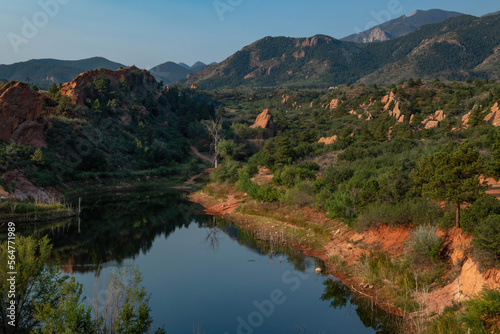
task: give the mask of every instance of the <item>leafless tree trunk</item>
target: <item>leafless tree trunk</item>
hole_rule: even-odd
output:
[[[211,138],[212,139],[211,148],[214,152],[214,165],[216,169],[218,166],[218,159],[219,153],[218,144],[223,137],[222,130],[222,122],[221,118],[217,118],[215,121],[212,119],[204,123]]]

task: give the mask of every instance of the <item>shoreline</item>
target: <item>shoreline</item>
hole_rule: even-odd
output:
[[[411,314],[404,311],[391,303],[377,299],[377,294],[372,285],[367,284],[358,279],[351,277],[346,273],[337,269],[334,263],[330,259],[327,253],[327,249],[328,245],[320,249],[315,249],[308,244],[295,242],[276,238],[276,225],[266,226],[262,226],[250,215],[241,214],[234,211],[239,206],[234,203],[235,200],[231,195],[228,201],[218,200],[199,191],[188,194],[188,199],[192,202],[199,204],[205,208],[203,211],[209,215],[219,216],[229,220],[241,228],[254,232],[257,238],[262,240],[276,242],[299,250],[308,256],[317,258],[323,261],[326,267],[326,271],[342,282],[347,287],[352,291],[370,300],[381,309],[388,313],[402,318],[406,320]],[[348,227],[341,223],[337,223],[336,231],[343,229],[342,234],[348,232]],[[220,206],[222,210],[218,211],[214,210],[214,206]],[[277,223],[273,220],[273,224]],[[238,203],[242,200],[238,200]]]

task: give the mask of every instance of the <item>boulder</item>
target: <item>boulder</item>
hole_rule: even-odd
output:
[[[263,138],[270,138],[274,136],[275,130],[275,126],[273,120],[273,118],[269,111],[269,109],[266,109],[258,115],[253,125],[249,126],[252,128],[257,129],[255,128],[260,128],[265,129],[264,133],[263,134]]]
[[[37,121],[40,118],[42,110],[42,101],[39,93],[32,91],[28,85],[24,83],[11,81],[0,89],[0,141],[5,142],[9,142],[13,141],[12,136],[15,131],[25,122]],[[18,136],[24,137],[21,132]]]
[[[422,121],[422,123],[425,129],[435,128],[439,126],[439,122],[443,121],[446,117],[446,116],[443,111],[444,110],[437,110],[434,114],[429,116],[429,117]]]

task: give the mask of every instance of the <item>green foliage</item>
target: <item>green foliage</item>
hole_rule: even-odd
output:
[[[60,293],[57,285],[62,283],[65,279],[61,274],[58,267],[50,267],[45,264],[49,258],[52,247],[47,237],[37,240],[31,237],[24,237],[18,234],[16,236],[16,268],[17,272],[16,279],[16,293],[15,298],[16,308],[15,317],[17,326],[21,330],[29,331],[33,328],[38,325],[38,320],[34,318],[35,310],[35,305],[44,305],[55,308],[60,299]],[[0,283],[0,299],[2,305],[8,305],[11,298],[8,298],[10,288],[10,284],[6,279],[2,279]],[[13,254],[6,241],[0,246],[0,258],[6,259]],[[0,314],[0,325],[7,334],[8,321],[4,309]],[[0,263],[0,269],[2,273],[6,273],[10,272],[8,265],[9,261],[3,260]]]
[[[314,204],[315,200],[315,192],[312,183],[308,182],[300,182],[290,189],[287,189],[283,197],[284,201],[289,204],[301,206]]]
[[[34,317],[40,324],[31,331],[35,334],[48,334],[59,333],[66,334],[81,333],[83,334],[96,332],[95,325],[91,318],[91,308],[89,305],[86,309],[82,302],[85,299],[81,299],[82,291],[82,285],[76,282],[73,276],[70,281],[60,284],[58,282],[57,287],[60,297],[55,305],[49,303],[39,304],[35,304],[35,312]]]
[[[242,166],[242,164],[238,162],[232,161],[226,161],[218,166],[210,175],[210,179],[215,182],[225,182],[234,183],[238,180],[239,170]]]
[[[43,165],[44,163],[42,150],[39,148],[35,150],[35,152],[31,156],[31,160],[36,164],[38,164]]]
[[[500,329],[498,322],[498,317],[500,314],[500,291],[495,289],[484,287],[476,296],[461,304],[456,304],[452,307],[447,307],[442,315],[431,321],[427,329],[426,333],[450,334],[472,333],[476,334],[499,333]]]
[[[438,258],[439,254],[439,250],[442,244],[441,238],[438,236],[436,227],[429,225],[419,225],[410,235],[408,243],[409,248],[413,251],[415,261],[425,258],[432,260],[432,262],[436,262]]]
[[[249,172],[247,168],[242,168],[239,173],[239,184],[240,188],[248,194],[252,198],[259,201],[266,202],[274,202],[278,200],[281,196],[281,192],[276,189],[273,185],[269,184],[260,187],[254,182],[250,178]]]
[[[478,295],[477,297],[466,302],[466,313],[459,317],[459,320],[463,321],[468,329],[472,329],[472,332],[476,333],[499,332],[498,322],[495,326],[492,322],[500,316],[500,291],[498,290],[484,288]]]
[[[352,223],[356,218],[358,213],[349,194],[345,192],[340,192],[340,191],[333,194],[332,198],[326,201],[325,205],[327,212],[327,217],[334,219],[339,219],[344,221],[347,223]]]
[[[284,168],[276,172],[273,178],[273,183],[279,185],[283,185],[287,187],[293,187],[297,183],[304,180],[314,180],[316,177],[316,171],[319,170],[319,166],[314,163],[307,163],[303,164],[291,166],[290,165],[284,166]]]
[[[474,201],[485,188],[479,181],[479,176],[483,170],[483,161],[479,154],[478,150],[468,142],[464,142],[450,152],[450,147],[446,151],[442,151],[421,159],[417,168],[412,174],[412,178],[417,188],[422,194],[427,195],[436,200],[444,200],[455,206],[457,211],[456,220],[456,226],[460,228],[460,206],[464,203],[470,203]]]
[[[475,228],[473,233],[474,237],[472,241],[473,246],[482,251],[488,255],[489,259],[483,259],[483,264],[485,261],[488,266],[500,263],[500,214],[489,214],[485,219],[478,222]]]
[[[421,198],[411,198],[394,204],[384,203],[375,203],[368,206],[364,209],[356,224],[357,227],[362,230],[375,224],[394,224],[398,225],[421,224],[436,224],[436,223],[442,215],[440,208],[434,203],[428,200]]]
[[[473,234],[476,227],[482,223],[488,216],[495,214],[500,214],[500,201],[495,197],[491,195],[487,194],[481,194],[478,198],[474,203],[463,210],[462,219],[462,229],[466,232]]]
[[[148,333],[149,329],[153,322],[150,312],[149,301],[151,295],[146,293],[144,285],[142,283],[142,278],[138,268],[126,263],[126,266],[111,271],[110,277],[108,283],[108,293],[111,294],[111,300],[114,301],[113,310],[115,312],[110,319],[114,322],[111,327],[113,332],[123,334],[137,334]]]

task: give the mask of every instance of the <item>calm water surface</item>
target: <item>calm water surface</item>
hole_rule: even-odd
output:
[[[194,204],[189,202],[178,192],[163,192],[106,195],[83,199],[82,221],[32,232],[36,234],[48,234],[54,245],[52,262],[60,264],[62,270],[75,276],[84,286],[84,292],[91,300],[96,282],[96,273],[100,266],[100,279],[105,281],[111,269],[130,263],[139,267],[146,290],[152,294],[150,301],[155,327],[164,325],[167,333],[246,333],[393,333],[390,317],[373,307],[369,301],[355,295],[332,276],[315,274],[314,269],[322,265],[321,261],[305,256],[297,250],[283,248],[253,239],[252,233],[241,230],[225,220],[202,215]]]

